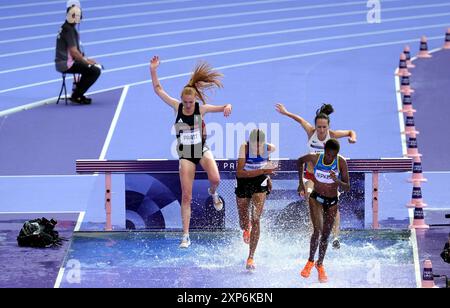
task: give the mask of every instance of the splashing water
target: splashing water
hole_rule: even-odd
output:
[[[72,284],[63,279],[62,287],[230,287],[406,287],[415,287],[415,281],[412,248],[409,239],[409,232],[395,231],[346,231],[341,236],[341,249],[335,250],[329,247],[324,264],[329,277],[329,284],[318,284],[315,269],[308,280],[301,278],[299,272],[305,264],[309,254],[309,234],[304,232],[272,230],[268,232],[262,232],[255,258],[257,269],[253,272],[245,271],[245,263],[248,253],[248,245],[244,245],[239,232],[197,232],[191,234],[192,246],[188,249],[179,249],[180,234],[175,232],[165,233],[80,233],[75,236],[67,260],[75,259],[81,263],[81,284]]]

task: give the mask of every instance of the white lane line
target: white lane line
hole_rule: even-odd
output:
[[[214,20],[218,18],[229,17],[248,16],[253,15],[284,12],[290,12],[298,10],[304,10],[324,8],[366,4],[359,1],[354,2],[350,2],[334,4],[320,5],[314,5],[294,7],[278,9],[264,10],[260,11],[242,12],[231,14],[209,15],[198,17],[188,18],[169,20],[165,20],[157,22],[148,23],[134,24],[122,26],[102,28],[105,30],[111,31],[118,27],[121,29],[132,27],[148,25],[157,25],[174,23],[179,22],[184,22],[206,20]],[[2,28],[0,28],[0,32],[3,31],[19,30],[24,29],[34,29],[38,27],[42,27],[60,25],[62,22],[51,22],[49,23],[42,23],[30,25],[17,26]],[[396,8],[391,9],[387,8],[383,9],[383,12],[396,11],[403,11],[409,9],[417,9],[439,7],[450,5],[450,4],[436,4],[432,5],[420,5]],[[158,11],[149,11],[145,12],[136,13],[142,16],[153,15]],[[97,29],[84,30],[83,33],[100,31],[100,28],[94,27]],[[131,17],[133,16],[118,15],[114,15],[116,19],[127,17]],[[90,19],[83,19],[84,22],[97,20],[100,18],[92,18]],[[403,0],[384,0],[384,2],[394,2],[401,1]],[[101,17],[104,19],[111,19],[111,17]],[[205,9],[204,5],[198,9]],[[261,2],[255,2],[255,4],[261,4]],[[367,9],[361,12],[367,13]],[[166,11],[162,13],[171,13]],[[280,0],[283,1],[290,1],[288,0]],[[294,1],[296,0],[289,0]]]
[[[250,37],[256,37],[266,35],[272,35],[299,32],[304,32],[316,30],[329,29],[366,24],[365,20],[364,22],[359,22],[336,24],[289,29],[277,31],[258,33],[249,34],[242,36],[234,36],[222,38],[217,38],[211,41],[200,41],[201,43],[205,42],[207,43],[219,39],[236,39]],[[169,35],[183,33],[231,28],[245,26],[250,26],[257,23],[244,23],[242,24],[220,26],[205,28],[200,28],[176,31],[158,33],[136,36],[100,41],[89,43],[85,43],[84,46],[131,40]],[[14,68],[0,71],[0,74],[3,74],[39,68],[53,66],[55,62],[50,62],[29,66]],[[388,19],[384,19],[383,23],[408,20],[412,20],[440,16],[450,16],[450,13],[445,13],[443,14],[420,15],[414,16]],[[54,47],[51,47],[33,51],[26,51],[26,53],[32,53],[44,50],[47,51],[54,51]],[[109,54],[103,54],[91,56],[94,58],[99,58],[116,55],[113,53]],[[257,22],[258,24],[263,23],[271,23],[270,19],[269,21]],[[439,24],[437,25],[430,25],[429,27],[439,26],[448,24]],[[137,52],[141,51],[143,49],[133,49]],[[415,30],[412,27],[406,30]],[[143,50],[145,51],[149,50],[149,47]],[[5,56],[9,55],[0,55],[0,58]],[[150,49],[154,49],[159,47],[154,47]],[[419,29],[424,29],[420,27]]]
[[[405,131],[405,125],[403,113],[399,110],[403,110],[402,101],[402,95],[400,91],[400,77],[396,75],[394,79],[395,83],[396,98],[397,104],[397,109],[399,120],[400,134],[401,140],[402,154],[405,158],[407,156],[407,152],[406,135],[402,133]],[[398,71],[398,69],[395,69],[395,75]]]
[[[10,175],[0,176],[0,180],[6,178],[56,178],[75,177],[86,177],[93,176],[88,174],[76,175],[72,174],[70,175]]]
[[[227,69],[267,63],[301,58],[320,55],[337,53],[378,47],[382,47],[407,43],[416,42],[417,38],[404,39],[406,40],[392,41],[365,45],[361,45],[348,47],[301,54],[296,54],[288,56],[272,58],[249,62],[244,62],[215,68],[223,70]],[[141,81],[112,87],[93,92],[88,93],[89,95],[119,89],[128,85],[129,87],[150,83],[152,81],[148,79]],[[188,59],[200,59],[207,55],[206,53],[202,55],[196,55],[173,59],[165,60],[164,63],[178,61]],[[160,78],[160,80],[166,80],[186,76],[190,76],[191,72],[168,76]],[[3,116],[8,115],[10,110],[16,111],[24,106],[19,106],[5,111],[3,111]],[[428,37],[428,41],[437,40],[442,40],[442,36]],[[50,80],[40,84],[48,84],[56,81]],[[143,66],[143,64],[135,66],[138,67]],[[46,100],[40,102],[43,105]],[[55,80],[60,82],[60,79]],[[144,64],[148,66],[148,63]]]
[[[114,5],[109,5],[93,7],[83,7],[83,11],[84,13],[92,11],[107,10],[112,9],[132,7],[146,6],[162,4],[178,3],[191,2],[195,0],[165,0],[163,1],[151,1],[134,3],[130,3]],[[26,14],[16,15],[12,15],[0,17],[0,21],[2,20],[6,20],[23,18],[42,17],[42,16],[57,15],[64,16],[65,10],[61,9],[60,10],[39,12],[39,13]],[[66,6],[61,6],[63,8]],[[84,4],[84,0],[82,1]],[[61,2],[58,3],[61,4]]]
[[[247,6],[267,4],[285,2],[293,2],[297,0],[260,0],[258,1],[247,1],[235,3],[222,4],[210,5],[206,5],[191,7],[193,6],[188,7],[172,9],[154,10],[143,11],[132,13],[111,15],[98,17],[87,18],[83,18],[83,22],[89,22],[109,20],[118,19],[123,19],[133,17],[150,16],[162,14],[183,13],[196,12],[204,10],[217,9],[231,8]],[[61,20],[56,22],[52,22],[26,25],[9,27],[0,29],[0,31],[4,31],[17,30],[42,27],[53,25],[61,25]]]
[[[247,38],[251,38],[274,35],[299,32],[303,31],[303,27],[298,29],[292,29],[279,31],[260,33],[255,33],[242,35],[223,37],[211,39],[172,44],[143,48],[128,50],[93,56],[95,58],[102,58],[115,56],[119,56],[152,51],[163,49],[184,47],[201,44],[206,44]],[[238,51],[245,51],[269,48],[295,45],[319,42],[352,38],[386,34],[391,33],[397,33],[401,32],[428,29],[445,27],[449,23],[444,23],[440,24],[415,27],[410,27],[387,30],[366,32],[342,35],[324,37],[292,41],[270,44],[239,49]]]
[[[61,283],[64,275],[65,270],[64,263],[60,268],[56,279],[55,281],[54,288],[60,288]],[[65,261],[64,259],[63,264]]]
[[[78,232],[80,229],[86,213],[87,212],[84,211],[80,212],[77,222],[77,223],[74,229],[74,232]]]
[[[308,43],[325,41],[350,38],[367,36],[400,31],[397,29],[395,30],[379,31],[359,33],[355,34],[334,36],[294,41],[272,44],[255,46],[251,47],[216,52],[196,55],[192,56],[182,57],[164,61],[166,62],[170,62],[195,58],[208,56],[212,56],[251,51],[272,48],[290,46]],[[14,91],[38,86],[52,83],[60,81],[60,78],[57,79],[49,80],[6,89],[0,90],[0,94],[6,93]],[[103,74],[120,71],[141,67],[148,65],[147,61],[146,63],[131,65],[103,71]],[[144,50],[154,50],[158,49],[185,46],[193,44],[192,42],[182,44],[175,44],[150,48]],[[404,28],[407,30],[400,30],[402,31],[406,31],[413,28]],[[442,38],[440,37],[432,37],[431,39]],[[222,39],[214,39],[217,41]],[[124,52],[119,53],[124,55]],[[118,53],[114,54],[118,56]],[[206,40],[210,42],[211,40]]]
[[[0,117],[4,117],[8,116],[17,112],[24,111],[37,107],[53,103],[56,103],[56,101],[58,97],[53,97],[53,98],[41,100],[36,102],[12,108],[6,110],[0,111]]]
[[[69,249],[68,249],[64,258],[61,266],[58,272],[58,273],[57,277],[55,281],[54,288],[60,288],[61,283],[64,276],[65,271],[65,267],[64,267],[66,263],[68,254],[69,254]],[[80,229],[86,213],[85,211],[81,211],[78,216],[77,223],[74,229],[74,232],[78,232]],[[72,238],[70,241],[69,248],[70,248],[72,242]]]
[[[268,10],[238,13],[205,16],[193,18],[168,20],[135,24],[129,24],[121,26],[107,27],[103,28],[97,27],[94,29],[84,29],[82,34],[104,31],[113,31],[139,27],[149,27],[159,25],[183,22],[189,22],[201,20],[235,17],[268,13],[274,13],[281,10],[284,11],[287,9],[277,9],[275,10]],[[223,26],[209,27],[193,29],[187,29],[163,33],[162,35],[167,35],[187,33],[201,31],[210,30],[231,28],[243,26],[258,25],[285,22],[307,20],[334,17],[349,16],[368,13],[364,10],[354,11],[329,14],[312,15],[297,17],[258,21],[249,23],[235,24],[228,24]],[[0,40],[0,44],[5,44],[47,38],[54,38],[56,34],[52,33],[51,34],[39,35],[3,40]],[[17,55],[54,50],[54,47],[47,47],[38,49],[30,50],[26,52],[17,52]],[[448,13],[440,13],[436,14],[421,15],[425,17],[431,17],[448,16]],[[113,40],[104,40],[85,43],[84,45],[87,46],[99,44],[98,42],[113,42]],[[393,8],[389,9],[385,9],[385,11],[394,11],[405,10],[405,8]],[[304,10],[306,7],[295,7],[290,9],[287,11],[298,10]],[[400,17],[396,20],[402,20],[410,17]],[[13,55],[16,53],[10,53],[7,55]],[[139,36],[134,37],[139,38]],[[382,20],[386,21],[387,19]]]
[[[411,242],[413,254],[414,268],[415,278],[416,282],[416,286],[417,288],[421,288],[422,275],[421,274],[420,263],[418,247],[417,236],[415,228],[411,229]],[[413,223],[413,209],[408,209],[409,216],[411,226]]]
[[[109,130],[100,155],[99,160],[101,160],[105,159],[110,143],[116,127],[119,118],[129,89],[129,85],[125,86],[123,90],[113,119]]]
[[[11,9],[28,7],[39,6],[47,5],[60,4],[64,6],[65,8],[65,5],[66,1],[63,1],[59,0],[57,1],[53,1],[35,2],[22,4],[6,5],[0,6],[0,9]],[[82,0],[83,2],[84,3],[89,1],[90,2],[93,0]]]
[[[351,12],[347,12],[330,14],[314,15],[275,20],[275,22],[284,22],[306,20],[334,17],[349,16],[353,15],[366,14],[366,11],[353,11]],[[32,54],[42,52],[54,52],[54,46],[50,47],[21,51],[12,52],[8,53],[0,54],[0,58],[19,56]],[[383,21],[399,21],[412,19],[419,16],[426,18],[432,17],[449,16],[449,13],[439,13],[437,14],[420,15],[387,19]],[[148,34],[148,37],[166,35],[185,33],[200,31],[204,31],[205,30],[193,29],[186,29],[179,31],[175,31],[159,34]],[[117,38],[115,39],[84,43],[84,46],[89,46],[106,43],[115,42],[129,39],[127,38]],[[267,23],[268,24],[273,22],[270,20],[255,22],[254,25]],[[151,22],[148,26],[159,24],[165,24],[169,21],[165,21],[161,22]],[[405,8],[395,8],[393,9],[385,9],[385,11],[392,10],[403,10],[404,12]],[[146,38],[146,34],[141,36],[134,36],[134,39]],[[222,29],[236,27],[233,25],[225,25]],[[21,40],[19,37],[18,39],[6,40],[2,42],[8,42]],[[221,26],[217,27],[211,27],[210,30],[214,30],[221,29]],[[248,15],[248,13],[238,13],[232,15]],[[206,17],[201,17],[198,19],[210,19],[211,15]],[[247,23],[246,26],[250,26],[254,23]],[[252,12],[249,14],[254,14],[257,12]],[[56,34],[51,34],[53,38]],[[89,31],[83,31],[84,34]],[[229,13],[226,17],[230,17]],[[116,27],[120,29],[124,27]],[[111,27],[106,29],[111,30]],[[209,30],[206,26],[205,29]],[[303,9],[305,7],[299,7]],[[408,8],[414,8],[413,6]],[[185,22],[185,19],[181,20]],[[366,25],[366,22],[362,23]]]
[[[266,10],[249,12],[214,15],[183,19],[176,19],[159,21],[125,25],[101,28],[100,26],[93,29],[84,29],[82,34],[106,31],[114,31],[139,27],[148,27],[172,23],[189,22],[203,20],[223,18],[234,17],[239,17],[249,15],[253,15],[278,12],[280,9],[275,10]],[[312,15],[305,17],[298,17],[269,20],[265,19],[266,20],[249,23],[237,24],[235,25],[250,25],[267,24],[275,22],[282,22],[297,21],[307,19],[312,19],[326,17],[332,17],[362,14],[366,13],[366,11],[353,11],[344,13],[332,14]],[[4,40],[0,40],[0,44],[41,39],[50,37],[55,38],[55,33],[50,34],[40,35],[17,38]],[[190,29],[168,32],[166,33],[174,34],[189,33]],[[206,27],[204,28],[213,30],[217,28],[221,28],[223,26],[218,26],[214,27]],[[232,28],[235,24],[224,25],[224,29],[228,27]],[[303,7],[295,7],[289,10],[305,9]],[[83,45],[92,45],[96,42],[90,42]],[[199,31],[203,28],[198,28]],[[287,9],[281,9],[284,11]]]
[[[11,214],[15,215],[20,214],[72,214],[81,213],[78,211],[33,211],[31,212],[0,212],[0,215]]]

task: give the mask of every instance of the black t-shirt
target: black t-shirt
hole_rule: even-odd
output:
[[[75,47],[80,51],[79,36],[74,24],[70,24],[66,21],[61,27],[59,31],[57,36],[56,45],[55,62],[56,70],[60,72],[64,72],[68,70],[72,66],[74,59],[70,55],[68,48]]]

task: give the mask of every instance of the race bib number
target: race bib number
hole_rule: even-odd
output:
[[[181,144],[186,145],[193,145],[200,144],[202,141],[202,137],[200,131],[201,130],[193,130],[195,131],[181,132],[180,135],[180,140]]]
[[[314,175],[317,180],[318,181],[322,183],[329,184],[333,184],[334,182],[334,181],[331,177],[331,173],[328,171],[326,171],[316,170]],[[338,177],[339,176],[339,172],[335,175]]]

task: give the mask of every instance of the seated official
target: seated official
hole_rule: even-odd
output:
[[[55,62],[56,70],[62,73],[81,74],[81,78],[77,82],[70,98],[72,102],[80,104],[90,104],[92,100],[84,95],[88,90],[96,81],[99,77],[101,73],[101,66],[95,60],[91,59],[85,58],[83,53],[81,52],[79,34],[76,28],[76,24],[79,24],[81,20],[81,9],[76,6],[71,6],[67,11],[66,21],[61,27],[57,37]]]

